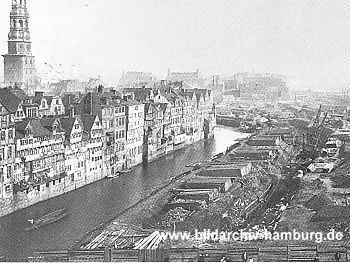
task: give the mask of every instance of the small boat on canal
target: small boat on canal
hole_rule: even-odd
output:
[[[132,167],[127,169],[126,169],[122,171],[123,175],[124,173],[128,173],[134,170],[133,169]]]
[[[65,208],[53,212],[43,216],[37,219],[28,219],[28,221],[32,224],[24,230],[28,231],[42,227],[55,222],[62,219],[67,216],[68,216],[68,213]]]
[[[116,172],[116,173],[109,175],[106,176],[108,180],[109,179],[113,179],[118,178],[121,174],[121,172]]]
[[[202,163],[195,163],[191,164],[185,165],[186,168],[200,168],[202,164],[203,166],[203,163]]]
[[[107,179],[114,179],[119,177],[123,174],[130,172],[134,169],[133,168],[129,168],[121,171],[118,171],[113,174],[109,175],[106,176]]]

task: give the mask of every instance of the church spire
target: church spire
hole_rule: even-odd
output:
[[[10,13],[10,30],[8,36],[8,54],[4,55],[4,79],[5,85],[13,86],[17,85],[18,86],[24,85],[29,86],[34,86],[37,82],[37,76],[35,68],[35,58],[32,54],[31,47],[31,38],[29,30],[29,13],[27,9],[27,0],[12,0],[12,9]]]
[[[31,47],[29,27],[29,13],[26,6],[26,0],[12,0],[12,9],[10,15],[10,31],[8,35],[8,54],[22,54],[31,55]],[[18,42],[21,42],[18,46]]]

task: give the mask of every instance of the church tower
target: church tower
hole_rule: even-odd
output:
[[[8,54],[4,55],[4,81],[6,86],[32,87],[37,84],[37,75],[35,67],[35,58],[31,52],[31,39],[29,29],[29,14],[27,9],[26,0],[12,0],[12,9],[10,15],[10,31],[8,35]]]

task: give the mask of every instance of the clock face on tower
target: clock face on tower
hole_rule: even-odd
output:
[[[10,31],[8,35],[8,54],[4,56],[4,75],[5,83],[11,85],[14,83],[29,83],[35,84],[36,75],[34,58],[31,53],[31,47],[29,27],[29,14],[27,9],[25,0],[12,0],[12,9],[10,13]]]

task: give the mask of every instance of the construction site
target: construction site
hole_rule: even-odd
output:
[[[30,260],[35,261],[270,261],[335,261],[339,256],[339,261],[348,261],[350,231],[348,227],[350,212],[349,206],[350,189],[349,165],[344,134],[331,128],[328,114],[319,107],[309,118],[277,119],[231,146],[224,152],[214,156],[208,162],[192,164],[188,171],[173,178],[163,187],[153,192],[112,220],[99,226],[93,231],[88,233],[68,251],[58,251],[36,252]],[[332,230],[343,233],[342,239],[337,241],[293,240],[286,241],[266,239],[265,232],[274,233],[295,230],[309,232],[321,231],[325,235]],[[243,231],[255,233],[259,237],[252,240],[199,240],[195,238],[195,231],[215,230],[222,232]],[[189,237],[177,239],[165,238],[163,233],[177,233],[191,233]]]

